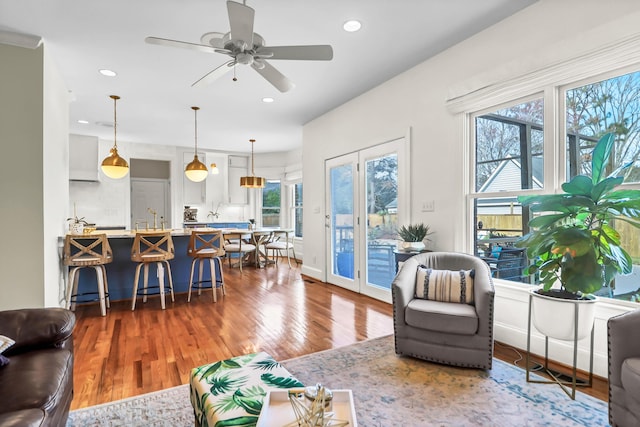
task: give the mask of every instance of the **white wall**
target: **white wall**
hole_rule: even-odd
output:
[[[61,234],[68,197],[66,186],[68,165],[67,138],[68,133],[67,92],[54,64],[45,54],[45,46],[34,50],[0,44],[0,102],[2,113],[0,117],[0,139],[3,151],[3,164],[0,170],[0,220],[3,225],[3,244],[0,248],[0,309],[31,307],[58,306],[61,299],[61,270],[57,236]]]
[[[411,220],[428,223],[436,233],[432,237],[434,249],[465,251],[465,220],[467,213],[464,190],[467,177],[467,168],[464,135],[465,122],[462,116],[450,114],[445,104],[452,95],[460,95],[506,78],[521,75],[575,56],[637,32],[637,23],[640,16],[640,2],[625,0],[609,2],[574,0],[542,0],[486,30],[305,125],[303,134],[304,204],[304,241],[315,243],[306,247],[303,272],[319,279],[325,278],[324,175],[324,161],[330,158],[403,136],[407,128],[411,127]],[[504,323],[521,337],[527,326],[518,318],[511,325],[507,319]],[[600,321],[597,346],[600,355],[607,350]],[[435,212],[420,212],[421,201],[435,200]],[[606,362],[601,356],[596,367],[599,375],[606,376]],[[496,338],[508,340],[513,338],[499,335],[497,330]],[[497,301],[498,309],[509,302]],[[498,300],[502,291],[498,289]]]

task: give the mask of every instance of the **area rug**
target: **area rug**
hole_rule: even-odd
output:
[[[557,385],[527,383],[522,369],[495,359],[491,371],[449,367],[395,355],[392,335],[332,350],[317,353],[281,362],[283,366],[304,383],[310,385],[320,382],[332,389],[351,389],[354,396],[358,425],[366,427],[428,426],[608,426],[607,403],[578,392],[575,402],[568,398]],[[72,411],[67,426],[194,426],[194,420],[189,398],[188,384],[177,387],[105,404]]]

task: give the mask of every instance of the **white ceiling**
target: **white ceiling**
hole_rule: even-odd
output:
[[[43,36],[45,48],[58,67],[71,94],[69,132],[113,139],[113,131],[109,126],[113,121],[113,102],[108,95],[118,94],[118,140],[169,145],[192,146],[194,141],[194,116],[191,106],[198,106],[198,143],[200,147],[225,151],[250,151],[249,138],[256,138],[255,152],[286,151],[301,146],[303,124],[531,4],[536,0],[250,0],[246,4],[255,9],[254,31],[264,36],[266,46],[318,44],[333,45],[334,57],[332,61],[269,61],[296,84],[291,92],[280,93],[249,66],[237,66],[237,82],[232,82],[233,72],[205,87],[192,88],[191,84],[229,58],[221,54],[213,54],[146,44],[143,38],[150,36],[200,43],[201,34],[214,31],[226,33],[229,25],[225,0],[0,0],[0,30]],[[362,29],[356,33],[346,33],[341,26],[349,18],[362,21]],[[117,71],[118,77],[104,77],[97,71],[104,68]],[[276,102],[267,105],[260,100],[272,96]],[[78,124],[79,119],[88,120],[89,124]]]

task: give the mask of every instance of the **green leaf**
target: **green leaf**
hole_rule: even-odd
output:
[[[266,358],[266,359],[256,362],[254,365],[257,369],[262,370],[271,370],[273,369],[281,366],[279,362],[278,362],[272,358]]]
[[[279,377],[274,375],[270,373],[266,373],[261,375],[261,380],[266,384],[280,388],[286,388],[303,387],[305,386],[294,377]]]
[[[536,217],[529,221],[529,226],[533,228],[544,228],[548,227],[557,222],[568,217],[568,214],[563,213],[561,214],[557,214],[543,215]]]
[[[571,181],[562,184],[562,188],[566,193],[574,195],[580,195],[590,197],[592,191],[593,185],[590,179],[586,176],[582,175],[579,175],[574,177]]]
[[[215,373],[221,366],[221,362],[219,361],[207,366],[206,364],[203,368],[203,372],[201,376],[200,375],[200,380],[202,380],[205,378],[207,378]]]
[[[592,153],[592,182],[594,185],[600,182],[604,175],[615,140],[614,133],[607,133],[600,138]]]
[[[593,187],[591,193],[591,197],[596,203],[605,195],[623,182],[623,177],[610,177],[601,181]]]
[[[236,378],[232,378],[228,372],[224,372],[220,374],[211,376],[207,378],[207,383],[211,385],[210,392],[216,396],[222,394],[228,393],[232,390],[240,387],[245,384],[248,378],[247,376]]]
[[[243,391],[239,389],[234,392],[233,397],[233,401],[248,413],[252,415],[259,415],[261,411],[263,403],[263,399],[266,394],[264,390],[260,386],[256,386]]]

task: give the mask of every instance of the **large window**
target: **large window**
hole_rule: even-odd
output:
[[[612,75],[545,91],[546,95],[520,101],[471,115],[474,134],[475,171],[471,197],[475,233],[473,242],[476,253],[487,261],[495,277],[520,282],[535,281],[535,277],[525,277],[521,271],[528,265],[524,252],[513,245],[514,240],[528,231],[529,212],[516,203],[519,194],[550,193],[558,191],[562,183],[579,174],[590,175],[590,156],[595,143],[606,132],[616,133],[616,147],[609,166],[610,172],[627,163],[635,164],[640,158],[640,71],[627,74]],[[630,276],[619,276],[613,289],[607,291],[609,296],[627,300],[637,300],[640,296],[640,267]],[[640,264],[640,231],[626,224],[615,224],[625,239],[623,246],[632,256],[634,264]],[[544,130],[545,100],[549,105],[556,102],[551,111],[559,111],[558,128]],[[640,167],[629,167],[624,186],[640,189]],[[544,135],[553,136],[553,144],[545,144]],[[555,136],[562,132],[566,136],[559,142]],[[558,103],[551,94],[559,91]]]
[[[280,227],[281,194],[281,186],[279,180],[267,180],[266,184],[262,191],[262,227]]]

